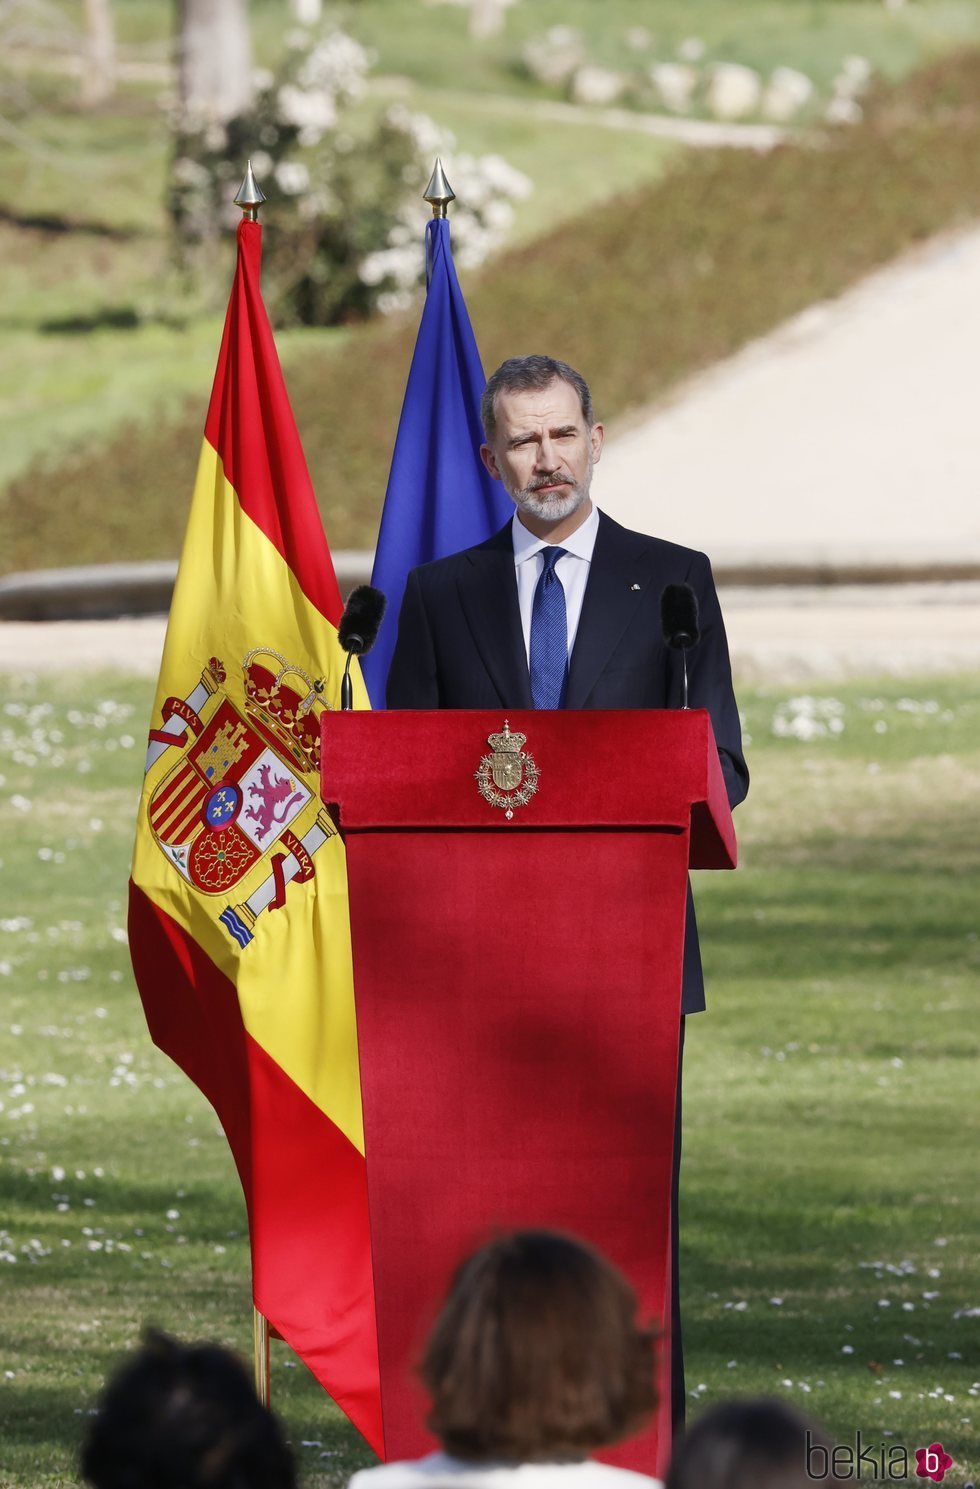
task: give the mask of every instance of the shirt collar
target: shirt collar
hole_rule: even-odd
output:
[[[559,545],[568,553],[591,563],[599,522],[599,510],[594,506],[586,521],[572,534]],[[512,538],[514,551],[515,565],[519,565],[538,554],[542,549],[550,545],[532,533],[520,521],[516,511],[512,520]]]

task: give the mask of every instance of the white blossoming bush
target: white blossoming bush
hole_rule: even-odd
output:
[[[328,324],[401,308],[424,282],[424,208],[420,200],[436,156],[441,154],[451,179],[462,189],[452,214],[455,258],[462,268],[478,265],[499,243],[513,220],[514,203],[531,193],[531,182],[498,156],[454,155],[454,140],[425,115],[391,107],[367,135],[352,136],[341,127],[345,107],[363,95],[372,58],[354,39],[337,30],[321,36],[299,28],[290,34],[282,73],[257,76],[253,108],[223,127],[185,119],[177,130],[169,204],[184,267],[207,273],[209,243],[236,222],[240,214],[233,202],[247,157],[268,199],[261,216],[270,228],[265,241],[265,290],[279,323]]]
[[[585,35],[569,26],[556,26],[539,36],[531,38],[511,61],[514,69],[579,105],[600,107],[625,104],[640,110],[699,116],[734,122],[761,118],[776,124],[804,124],[816,118],[821,102],[816,81],[794,67],[778,66],[767,76],[738,62],[709,58],[707,43],[697,35],[684,38],[669,54],[657,46],[655,37],[643,27],[626,30],[624,40],[637,59],[620,71],[596,63]],[[870,85],[873,75],[871,63],[863,56],[853,55],[843,58],[824,117],[832,123],[858,123],[864,114],[858,98]]]
[[[376,308],[385,313],[405,307],[424,279],[425,267],[418,198],[428,180],[428,162],[440,154],[450,179],[465,184],[465,198],[454,203],[452,211],[453,260],[463,270],[479,266],[508,232],[514,218],[514,202],[525,199],[533,190],[531,181],[498,155],[476,156],[454,152],[454,139],[427,117],[396,108],[389,111],[387,118],[390,128],[406,132],[415,145],[414,162],[402,176],[408,188],[387,231],[385,244],[367,254],[358,269],[362,282],[376,290]]]

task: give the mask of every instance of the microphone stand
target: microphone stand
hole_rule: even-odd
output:
[[[699,643],[700,637],[696,596],[690,585],[667,585],[661,595],[661,615],[664,641],[670,650],[679,650],[682,655],[682,693],[681,710],[689,710],[689,678],[687,658],[687,651]]]
[[[352,682],[350,676],[350,668],[352,660],[355,654],[354,650],[348,650],[346,663],[341,685],[341,711],[353,711]]]
[[[673,634],[669,639],[668,644],[681,652],[682,662],[682,697],[681,710],[689,710],[689,687],[687,657],[687,651],[695,644],[696,638],[690,632],[680,631]]]

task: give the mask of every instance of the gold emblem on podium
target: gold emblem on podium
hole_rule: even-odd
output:
[[[539,772],[533,757],[523,749],[526,742],[526,735],[511,732],[508,720],[504,720],[502,732],[487,737],[493,753],[483,756],[475,776],[480,794],[490,805],[504,810],[507,820],[513,819],[514,808],[526,806],[538,788]]]

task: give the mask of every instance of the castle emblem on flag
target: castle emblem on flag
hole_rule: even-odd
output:
[[[188,698],[165,701],[162,727],[151,730],[147,769],[169,748],[181,747],[180,759],[153,791],[147,811],[155,842],[171,864],[201,895],[227,896],[267,856],[269,874],[243,906],[227,907],[218,918],[240,946],[248,945],[257,913],[283,905],[288,881],[306,882],[314,876],[313,852],[336,831],[318,800],[321,704],[317,685],[299,668],[261,646],[250,652],[243,662],[244,713],[222,689],[226,672],[217,657],[211,660]]]
[[[513,819],[514,808],[525,806],[538,789],[539,771],[532,755],[522,749],[526,742],[526,735],[511,732],[508,720],[504,720],[503,731],[488,737],[493,753],[483,756],[475,776],[480,794],[492,806],[504,809],[507,820]]]

